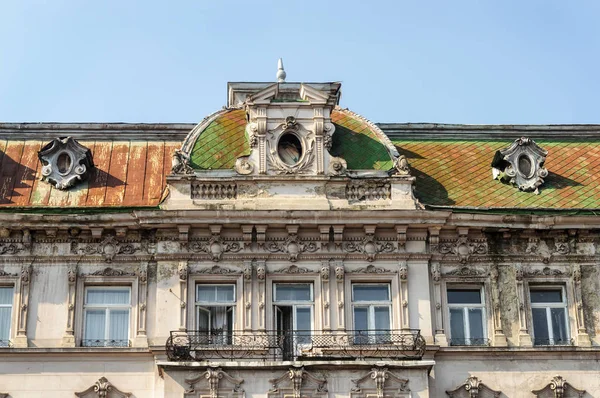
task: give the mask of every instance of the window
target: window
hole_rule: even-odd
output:
[[[389,334],[391,323],[391,305],[390,284],[352,284],[353,315],[355,333],[354,344],[374,344],[389,341]]]
[[[125,347],[129,346],[129,333],[131,302],[131,289],[128,287],[87,287],[85,290],[84,313],[84,337],[82,343],[83,346],[101,347]]]
[[[12,314],[13,292],[13,287],[0,287],[0,347],[8,347],[10,344],[11,322]]]
[[[450,334],[450,345],[487,345],[485,325],[485,311],[482,288],[476,289],[462,289],[447,289],[447,299],[449,312]]]
[[[278,336],[283,343],[283,349],[284,359],[290,359],[290,356],[296,355],[303,346],[310,343],[313,317],[312,313],[313,309],[313,285],[309,283],[300,284],[284,283],[274,283],[275,321]]]
[[[234,320],[235,300],[235,286],[222,284],[220,285],[214,285],[198,284],[196,287],[196,327],[199,334],[198,338],[200,344],[231,344]]]
[[[570,344],[568,325],[568,319],[567,306],[564,287],[543,287],[530,287],[530,293],[532,316],[534,345],[557,345]]]

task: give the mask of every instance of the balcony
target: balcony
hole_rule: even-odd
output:
[[[81,347],[130,347],[130,340],[102,339],[84,339],[81,343]]]
[[[170,361],[200,361],[220,359],[233,360],[247,359],[252,360],[304,360],[383,359],[393,360],[421,359],[425,352],[426,344],[419,330],[408,329],[404,330],[349,331],[341,332],[307,331],[264,331],[260,332],[238,331],[199,331],[195,330],[179,331],[172,331],[166,343],[166,352]]]

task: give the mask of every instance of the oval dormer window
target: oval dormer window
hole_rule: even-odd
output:
[[[65,152],[62,152],[58,157],[56,163],[57,161],[57,168],[59,173],[63,175],[65,175],[69,173],[71,168],[72,162],[71,158],[69,154]]]
[[[522,175],[526,177],[530,177],[533,167],[531,159],[526,155],[521,155],[518,160],[518,165],[519,171]]]
[[[291,166],[297,164],[300,160],[302,156],[303,152],[302,148],[302,144],[300,140],[295,134],[291,133],[286,133],[279,138],[278,149],[278,153],[281,160],[286,164]]]

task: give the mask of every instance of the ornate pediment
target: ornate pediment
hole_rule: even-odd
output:
[[[496,398],[500,397],[502,391],[497,391],[490,388],[479,380],[476,376],[470,376],[465,382],[453,390],[449,391],[446,391],[446,393],[449,397],[454,398],[464,397],[467,398],[482,398],[488,396]]]
[[[539,186],[543,184],[545,177],[549,174],[544,165],[548,152],[540,147],[530,138],[523,137],[514,141],[510,147],[497,151],[492,162],[493,172],[493,178],[511,184],[520,190],[525,191],[534,191],[537,195]]]
[[[269,397],[287,397],[291,395],[295,398],[308,397],[327,397],[327,381],[308,372],[302,367],[292,367],[278,378],[269,380],[272,386],[268,394]]]
[[[544,397],[563,398],[572,397],[576,396],[582,398],[585,394],[585,390],[580,390],[576,388],[571,385],[561,376],[557,375],[551,380],[549,384],[538,390],[532,390],[532,393],[537,397]]]
[[[117,388],[104,377],[102,377],[87,389],[81,392],[76,392],[75,394],[77,397],[88,398],[96,397],[101,398],[121,398],[128,397],[132,396],[132,393],[126,392],[121,391]]]
[[[379,398],[390,397],[399,398],[410,397],[410,390],[408,386],[409,379],[401,378],[390,372],[387,368],[376,367],[358,379],[351,380],[354,386],[351,390],[351,397],[374,397]],[[364,386],[369,381],[370,387]]]
[[[189,388],[185,390],[185,397],[204,397],[208,396],[212,398],[223,397],[240,397],[244,395],[244,390],[240,387],[244,380],[233,377],[220,368],[210,367],[205,371],[194,376],[186,378],[185,382],[189,384]],[[231,388],[228,392],[224,391],[220,385],[225,383],[230,384]],[[201,386],[197,386],[201,381],[205,381]]]
[[[65,138],[56,138],[46,145],[38,152],[38,156],[43,165],[41,171],[43,181],[46,181],[58,189],[65,190],[76,185],[78,183],[87,179],[94,166],[91,151],[87,148],[79,143],[71,137]]]

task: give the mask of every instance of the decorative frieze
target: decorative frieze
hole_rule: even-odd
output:
[[[208,253],[213,261],[217,262],[221,260],[224,253],[235,253],[240,252],[243,248],[243,244],[236,241],[226,241],[220,236],[214,235],[205,241],[193,241],[187,244],[189,251],[196,253]]]
[[[122,242],[118,240],[113,236],[108,236],[100,242],[94,243],[82,244],[76,241],[71,243],[71,254],[78,254],[87,256],[100,255],[103,257],[105,262],[109,263],[113,261],[117,255],[132,255],[141,250],[141,243],[136,243]]]
[[[237,183],[198,182],[195,181],[191,183],[191,199],[214,200],[232,200],[237,198]]]
[[[294,232],[289,234],[288,238],[284,242],[272,241],[267,241],[264,245],[265,250],[272,253],[276,253],[279,252],[287,254],[289,261],[294,262],[298,260],[298,256],[303,253],[315,253],[320,247],[316,242],[310,241],[303,241],[299,239],[298,234]]]
[[[0,242],[0,255],[14,255],[18,254],[26,249],[25,245],[21,243]]]
[[[452,270],[444,273],[445,276],[468,277],[480,277],[487,276],[487,271],[479,268],[463,266],[464,267],[459,267]]]
[[[343,242],[342,247],[343,251],[350,253],[360,253],[366,256],[368,261],[373,261],[378,254],[383,253],[393,253],[396,249],[394,243],[390,241],[383,241],[375,237],[375,234],[368,234],[360,241],[349,241]]]
[[[480,240],[474,240],[470,239],[466,236],[460,236],[456,241],[450,242],[443,242],[439,244],[438,249],[440,254],[452,254],[456,255],[461,263],[466,263],[474,255],[484,255],[488,253],[488,249],[487,242]]]

